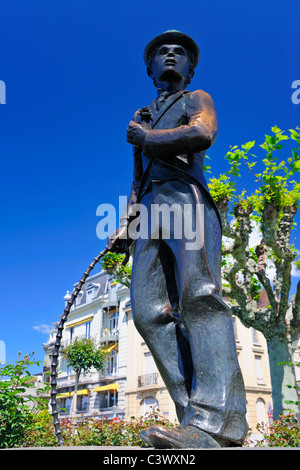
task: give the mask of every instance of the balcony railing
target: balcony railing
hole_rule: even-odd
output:
[[[116,377],[117,375],[117,367],[105,367],[104,369],[99,372],[99,376],[102,380],[103,379],[111,377]]]
[[[119,328],[108,329],[110,328],[105,328],[102,333],[101,336],[100,340],[101,344],[103,342],[118,341],[119,334],[118,329]]]
[[[141,387],[155,385],[157,384],[158,374],[159,373],[150,373],[152,374],[141,375],[143,376],[138,376],[138,387]]]

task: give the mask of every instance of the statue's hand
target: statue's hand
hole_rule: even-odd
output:
[[[127,253],[129,251],[129,247],[132,242],[132,240],[128,237],[128,233],[127,226],[125,225],[123,226],[122,226],[118,229],[112,234],[108,237],[108,242],[106,246],[107,247],[109,251],[121,254],[123,253]]]
[[[143,147],[144,139],[148,131],[147,130],[143,128],[142,124],[139,123],[134,121],[130,121],[127,130],[127,142],[137,147]]]

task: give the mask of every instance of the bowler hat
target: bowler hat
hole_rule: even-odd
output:
[[[186,49],[193,54],[195,60],[193,66],[196,67],[198,63],[200,55],[199,49],[196,43],[192,38],[187,35],[176,30],[169,30],[159,35],[150,41],[145,48],[144,53],[144,60],[147,66],[148,62],[149,56],[153,51],[159,47],[164,44],[180,44]]]

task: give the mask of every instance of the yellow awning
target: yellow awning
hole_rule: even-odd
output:
[[[90,391],[87,389],[82,389],[77,391],[77,395],[89,395]],[[72,391],[70,395],[72,396],[74,395],[74,391]]]
[[[71,395],[71,393],[69,392],[63,392],[65,393],[61,393],[57,394],[57,398],[59,398],[70,397]]]
[[[74,391],[70,392],[65,392],[57,394],[57,398],[59,398],[70,397],[74,395]],[[87,395],[91,392],[87,389],[82,389],[77,391],[77,395]]]
[[[76,326],[80,324],[86,323],[94,318],[92,317],[94,316],[90,316],[90,317],[83,319],[84,320],[75,321],[66,325],[66,326],[64,327],[69,328]]]
[[[109,385],[95,387],[93,390],[94,391],[98,392],[108,390],[114,390],[118,391],[118,383],[113,383],[111,384],[107,384]]]
[[[116,346],[116,343],[111,346],[103,350],[107,353],[108,353],[112,351]]]

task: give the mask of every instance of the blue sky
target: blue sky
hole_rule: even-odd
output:
[[[0,0],[0,79],[6,83],[6,104],[0,107],[0,146],[1,158],[0,187],[1,209],[0,244],[0,284],[1,306],[0,340],[5,341],[7,362],[14,362],[18,351],[26,354],[34,350],[38,359],[43,360],[42,343],[48,339],[43,327],[57,321],[64,308],[63,295],[77,282],[92,259],[105,245],[96,235],[96,208],[103,203],[118,204],[119,195],[128,195],[132,172],[132,150],[126,139],[126,127],[137,108],[147,105],[155,98],[155,88],[146,73],[143,61],[143,50],[149,40],[168,29],[178,29],[192,36],[199,45],[201,53],[199,65],[189,89],[203,89],[213,97],[218,113],[220,129],[217,141],[209,153],[213,172],[217,174],[227,169],[224,155],[231,145],[240,145],[251,140],[261,143],[274,124],[284,130],[300,125],[300,106],[292,103],[292,82],[300,79],[299,52],[300,48],[299,25],[300,4],[298,0],[248,1],[185,1],[172,0],[145,2],[141,0],[105,2],[97,0],[52,0],[48,3],[37,0]],[[299,237],[295,231],[295,244],[299,248]]]

